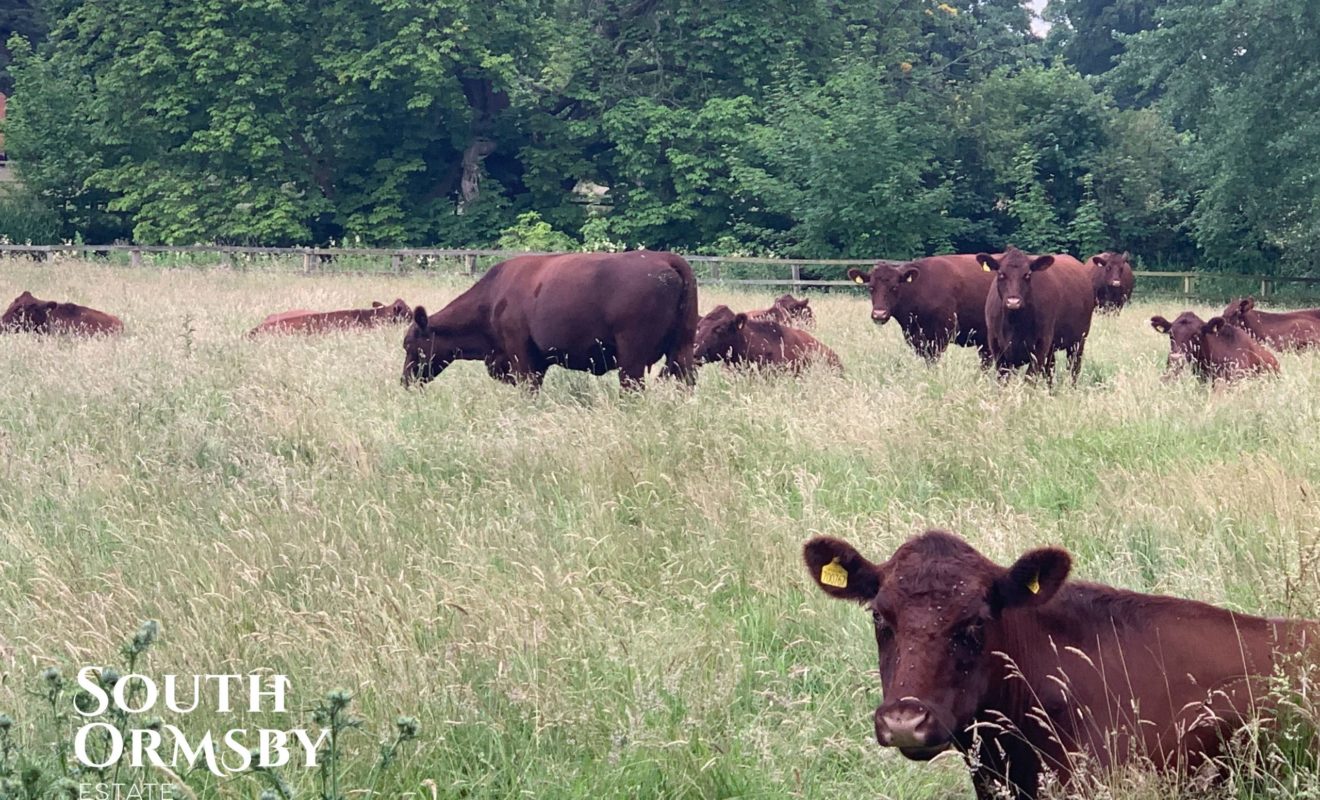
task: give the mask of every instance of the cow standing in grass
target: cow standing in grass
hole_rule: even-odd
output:
[[[1091,270],[1097,309],[1103,312],[1111,312],[1116,313],[1129,302],[1135,285],[1135,276],[1129,261],[1129,253],[1104,252],[1093,256],[1087,262]]]
[[[995,275],[984,303],[990,355],[1002,377],[1015,368],[1026,366],[1028,376],[1042,374],[1052,383],[1056,350],[1066,350],[1072,383],[1077,380],[1096,302],[1090,275],[1082,263],[1067,255],[1031,256],[1010,246],[1001,256],[983,253],[976,257]]]
[[[475,285],[432,316],[419,306],[404,340],[403,383],[430,381],[456,360],[483,360],[491,377],[536,389],[551,365],[599,375],[618,368],[624,388],[641,388],[647,368],[662,358],[666,361],[662,374],[694,381],[693,346],[698,319],[696,282],[689,264],[677,254],[653,251],[520,256],[495,265]]]
[[[1273,354],[1244,330],[1227,324],[1223,317],[1215,317],[1205,322],[1193,312],[1186,311],[1171,322],[1161,316],[1151,317],[1151,325],[1155,330],[1170,336],[1170,349],[1167,378],[1174,376],[1189,364],[1195,375],[1203,381],[1230,381],[1250,375],[1264,373],[1277,373],[1279,366]]]
[[[1280,351],[1299,350],[1320,346],[1320,308],[1287,312],[1271,312],[1261,311],[1256,308],[1254,298],[1248,297],[1231,302],[1223,313],[1223,320],[1229,325],[1243,330],[1256,340]]]
[[[23,331],[43,334],[108,335],[122,333],[123,323],[118,318],[105,312],[73,303],[39,300],[27,290],[14,299],[0,318],[0,332],[11,331]]]
[[[848,270],[849,279],[869,288],[872,302],[871,318],[876,325],[885,325],[892,317],[898,324],[906,340],[916,353],[930,363],[936,363],[951,343],[979,349],[983,365],[988,363],[985,310],[985,299],[993,279],[973,255],[947,255],[919,259],[896,266],[878,262],[868,274],[855,268]]]
[[[884,699],[872,718],[877,742],[915,760],[925,761],[951,748],[961,752],[969,765],[978,798],[1035,799],[1045,772],[1053,772],[1065,786],[1073,780],[1079,753],[1100,772],[1146,758],[1158,769],[1189,774],[1211,768],[1231,735],[1270,704],[1268,682],[1275,674],[1301,679],[1300,668],[1320,658],[1320,622],[1259,618],[1184,599],[1138,593],[1069,579],[1071,557],[1054,547],[1029,551],[1008,568],[996,565],[954,534],[933,530],[906,542],[883,564],[872,563],[841,539],[821,537],[808,541],[803,556],[812,579],[829,595],[863,604],[873,617]]]

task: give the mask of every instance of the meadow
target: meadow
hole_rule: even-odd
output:
[[[458,363],[422,392],[400,388],[402,327],[311,337],[244,338],[267,313],[290,308],[344,308],[400,298],[435,311],[467,281],[422,274],[370,277],[0,261],[0,297],[22,292],[101,307],[124,318],[126,334],[110,340],[0,337],[0,704],[35,748],[45,725],[31,696],[45,667],[109,663],[143,619],[160,620],[161,636],[141,670],[156,674],[266,671],[290,676],[296,713],[273,718],[192,713],[188,729],[300,725],[327,690],[347,688],[366,729],[345,737],[347,779],[387,796],[427,798],[971,798],[965,767],[953,754],[919,765],[875,746],[870,717],[880,695],[869,615],[819,593],[800,563],[802,541],[815,534],[842,536],[879,561],[908,536],[934,526],[956,531],[1001,564],[1044,543],[1070,548],[1077,577],[1276,615],[1320,616],[1320,356],[1283,354],[1281,376],[1214,391],[1190,379],[1162,382],[1168,339],[1150,330],[1149,316],[1183,311],[1182,302],[1140,300],[1117,317],[1097,317],[1078,387],[999,382],[979,371],[973,352],[955,349],[932,369],[912,355],[894,324],[876,329],[861,294],[813,295],[818,337],[838,352],[847,371],[794,378],[704,368],[694,392],[653,378],[645,394],[621,395],[616,379],[552,371],[538,397],[492,381],[479,363]],[[386,775],[368,776],[378,745],[400,714],[417,717],[421,733]],[[255,777],[189,779],[196,797],[252,798],[266,785]],[[702,306],[765,307],[772,295],[702,288]],[[1130,775],[1111,791],[1114,798],[1163,797],[1157,786]],[[282,776],[303,797],[317,791],[315,772],[287,769]],[[1320,777],[1300,777],[1273,796],[1318,796]],[[1223,306],[1193,306],[1207,318]]]

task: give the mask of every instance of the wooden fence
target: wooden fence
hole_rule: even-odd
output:
[[[90,245],[26,245],[0,244],[0,256],[26,255],[40,259],[58,255],[91,259],[106,258],[115,253],[128,253],[130,265],[142,266],[146,255],[185,257],[214,255],[224,264],[234,265],[236,259],[252,259],[263,257],[301,260],[302,269],[308,273],[332,271],[338,274],[400,274],[418,269],[428,269],[433,262],[454,261],[461,263],[461,274],[475,275],[484,270],[478,263],[528,254],[522,251],[433,248],[290,248],[207,245],[185,246]],[[700,269],[699,281],[703,283],[775,287],[797,290],[815,287],[853,287],[852,281],[803,278],[803,267],[869,267],[877,263],[898,265],[902,261],[866,259],[781,259],[687,255],[685,259]],[[1240,273],[1135,271],[1138,278],[1180,281],[1182,295],[1194,297],[1199,281],[1237,280],[1259,289],[1259,297],[1275,293],[1279,284],[1298,284],[1308,286],[1320,285],[1320,278],[1253,275]],[[349,270],[327,269],[326,265],[345,258],[375,260],[389,264],[388,269]],[[731,277],[724,274],[725,267],[754,267],[769,267],[784,277],[764,278]]]

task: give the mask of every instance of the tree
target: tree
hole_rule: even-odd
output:
[[[13,58],[13,54],[8,43],[13,36],[19,36],[30,44],[37,44],[44,38],[47,26],[42,10],[35,0],[5,0],[0,6],[0,92],[8,95],[13,93],[13,79],[9,72],[9,66]]]

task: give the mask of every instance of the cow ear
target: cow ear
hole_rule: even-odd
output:
[[[1240,308],[1243,313],[1250,311],[1254,309],[1255,303],[1254,297],[1248,297],[1240,301]]]
[[[414,322],[419,331],[426,331],[429,319],[424,306],[419,305],[414,308]]]
[[[44,308],[48,311],[53,311],[58,307],[58,302],[54,301],[48,301],[44,304]]]
[[[1029,267],[1032,272],[1042,271],[1048,268],[1053,264],[1055,259],[1052,255],[1045,255],[1035,258],[1030,262]]]
[[[1171,329],[1171,323],[1163,317],[1158,315],[1151,317],[1150,322],[1153,328],[1158,332],[1167,334]]]
[[[1091,260],[1095,266],[1103,268],[1106,262],[1102,255],[1094,255]]]
[[[745,325],[748,320],[748,315],[745,313],[740,313],[735,316],[734,320],[736,329],[741,330]]]
[[[371,305],[372,305],[372,308],[379,308],[384,307],[382,303],[378,301],[373,301]]]
[[[1124,261],[1129,261],[1130,259],[1130,252],[1125,250],[1122,254],[1122,257]]]
[[[1223,317],[1214,317],[1206,322],[1201,329],[1204,334],[1216,334],[1224,327],[1225,321]]]
[[[992,255],[985,253],[978,253],[975,260],[982,266],[983,271],[998,271],[999,267],[999,263]]]
[[[816,537],[807,542],[803,549],[803,559],[808,572],[821,589],[833,597],[862,603],[871,601],[879,591],[882,581],[882,574],[879,567],[862,556],[847,542],[831,537]]]
[[[1042,548],[1030,551],[1021,557],[996,580],[992,587],[991,607],[996,611],[1017,607],[1031,607],[1043,605],[1051,599],[1067,579],[1071,568],[1071,558],[1067,551],[1059,548]]]
[[[904,282],[911,283],[919,274],[920,270],[916,267],[907,267],[900,274],[900,280]]]
[[[869,280],[869,276],[857,268],[854,267],[849,269],[847,273],[848,278],[857,284],[862,285],[866,284]]]

